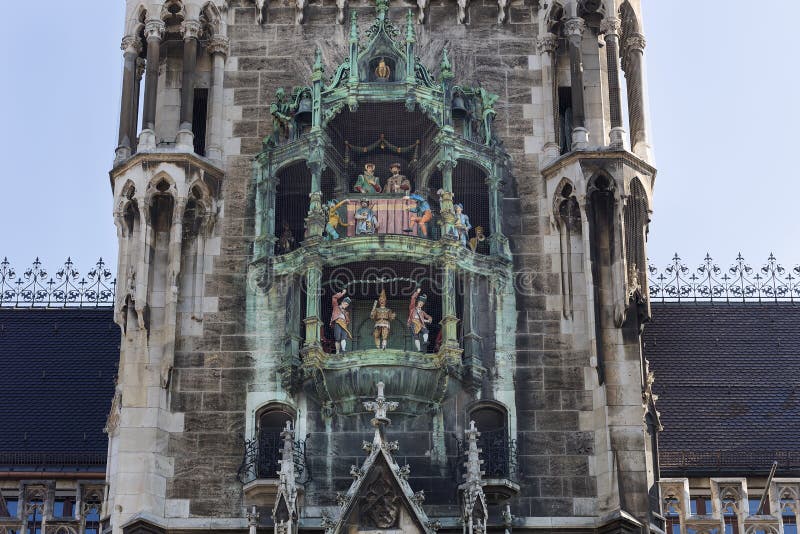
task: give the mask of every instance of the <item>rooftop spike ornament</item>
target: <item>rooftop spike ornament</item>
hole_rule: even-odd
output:
[[[294,459],[295,447],[294,432],[291,421],[287,421],[284,430],[280,433],[283,440],[280,464],[278,490],[272,515],[274,523],[274,534],[296,534],[298,513],[297,506],[298,489],[297,482],[297,476]]]
[[[483,486],[481,466],[483,462],[480,458],[480,450],[477,445],[477,440],[480,435],[474,421],[470,421],[470,426],[465,432],[467,444],[467,459],[465,463],[466,471],[465,483],[461,485],[463,500],[463,514],[464,534],[485,534],[488,511]]]

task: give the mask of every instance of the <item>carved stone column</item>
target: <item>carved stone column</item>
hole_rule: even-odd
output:
[[[118,144],[116,151],[116,162],[120,162],[130,157],[132,149],[131,124],[135,119],[133,105],[134,95],[134,87],[136,76],[136,62],[142,47],[139,39],[135,36],[126,36],[122,41],[122,46],[124,61],[123,79]]]
[[[586,25],[582,18],[576,17],[567,20],[564,27],[569,43],[571,82],[571,93],[573,116],[572,145],[573,150],[582,150],[588,148],[589,133],[585,126],[585,113],[582,48],[583,34]]]
[[[606,47],[608,82],[611,129],[610,134],[610,145],[615,148],[624,148],[625,131],[623,127],[620,91],[619,71],[620,67],[619,58],[619,33],[621,24],[618,18],[605,18],[600,29],[605,34],[604,38]]]
[[[177,136],[177,144],[179,149],[190,151],[194,151],[194,136],[192,126],[194,111],[194,91],[198,38],[202,27],[198,21],[187,20],[182,23],[182,31],[184,39],[183,50],[183,67],[181,93],[181,106],[179,132]]]
[[[442,345],[440,351],[447,359],[456,362],[460,362],[460,355],[461,351],[458,344],[457,327],[459,320],[456,314],[456,264],[452,257],[445,257],[443,269],[442,298],[442,318],[441,322],[442,332]]]
[[[208,52],[211,56],[212,68],[212,81],[210,95],[210,124],[208,142],[207,157],[216,162],[221,162],[223,151],[222,142],[223,116],[223,87],[225,62],[229,51],[229,40],[224,37],[214,36],[207,45]]]
[[[310,261],[306,268],[306,316],[304,321],[306,334],[305,343],[305,347],[318,347],[320,344],[320,334],[322,322],[320,315],[320,300],[322,296],[322,271],[321,264],[317,261]]]
[[[147,57],[145,79],[145,95],[143,115],[143,129],[140,141],[140,149],[155,149],[155,127],[159,72],[160,46],[165,29],[165,24],[162,20],[152,19],[146,22],[145,29],[147,44]]]
[[[556,125],[558,120],[558,106],[556,76],[554,67],[555,63],[555,54],[558,42],[557,36],[551,33],[546,33],[537,39],[537,50],[541,58],[544,118],[543,123],[544,138],[543,155],[545,163],[554,160],[560,155],[560,147],[558,141]]]
[[[502,234],[502,194],[501,189],[502,181],[499,169],[496,168],[494,172],[487,178],[487,184],[489,189],[490,217],[490,250],[491,254],[509,258],[511,257],[507,238]]]
[[[132,119],[130,127],[131,152],[135,154],[138,144],[138,128],[139,108],[141,93],[141,82],[145,72],[145,67],[146,63],[144,58],[138,57],[136,61],[136,69],[134,86],[133,90],[132,107]]]
[[[633,152],[644,158],[648,158],[650,149],[647,138],[644,99],[643,54],[646,43],[644,36],[637,33],[626,37],[624,45],[623,66],[627,81],[628,106],[631,135],[631,145]]]

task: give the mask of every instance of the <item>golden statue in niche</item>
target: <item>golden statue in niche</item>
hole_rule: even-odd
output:
[[[391,69],[385,62],[384,58],[381,58],[375,70],[375,74],[378,79],[383,80],[388,80],[391,75]]]

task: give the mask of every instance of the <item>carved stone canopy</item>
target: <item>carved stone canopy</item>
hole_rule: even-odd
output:
[[[386,412],[397,407],[397,402],[387,401],[383,394],[384,384],[380,383],[378,387],[378,395],[375,401],[365,402],[365,407],[376,414],[372,420],[375,430],[373,442],[364,442],[364,447],[369,453],[361,467],[353,466],[351,472],[354,480],[349,490],[344,494],[339,494],[337,500],[339,504],[338,517],[330,520],[325,533],[334,534],[348,532],[354,527],[358,530],[379,530],[390,529],[423,534],[434,534],[433,524],[428,518],[421,505],[424,498],[422,492],[414,493],[407,481],[409,470],[407,466],[402,467],[393,459],[392,451],[397,449],[398,443],[385,441],[384,427],[390,423]]]

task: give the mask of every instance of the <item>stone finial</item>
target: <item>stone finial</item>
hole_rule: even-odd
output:
[[[391,422],[387,415],[387,412],[396,410],[399,405],[399,402],[387,401],[384,395],[385,384],[382,382],[378,382],[377,387],[378,392],[375,401],[368,401],[363,403],[365,409],[376,414],[371,421],[372,425],[378,429],[384,426],[388,426]]]
[[[416,34],[414,24],[413,13],[411,9],[408,9],[406,16],[406,43],[412,43],[416,41]],[[420,13],[424,13],[424,11],[420,9]],[[419,22],[422,23],[422,21]]]
[[[467,443],[466,480],[462,487],[464,508],[462,519],[466,528],[465,533],[470,534],[481,534],[486,532],[486,521],[488,514],[485,495],[483,491],[482,473],[481,469],[480,450],[477,445],[477,440],[480,435],[474,421],[470,421],[470,427],[464,431]]]
[[[474,421],[470,421],[470,427],[465,431],[465,435],[467,442],[466,480],[468,484],[476,483],[480,483],[482,475],[481,466],[483,462],[480,458],[480,450],[477,445],[477,440],[480,435]]]
[[[349,38],[351,43],[358,43],[359,38],[358,31],[358,14],[356,10],[351,11],[351,16],[350,33]]]
[[[313,72],[316,74],[324,74],[324,65],[322,57],[322,52],[321,48],[317,45],[315,52],[315,60],[313,66]]]

